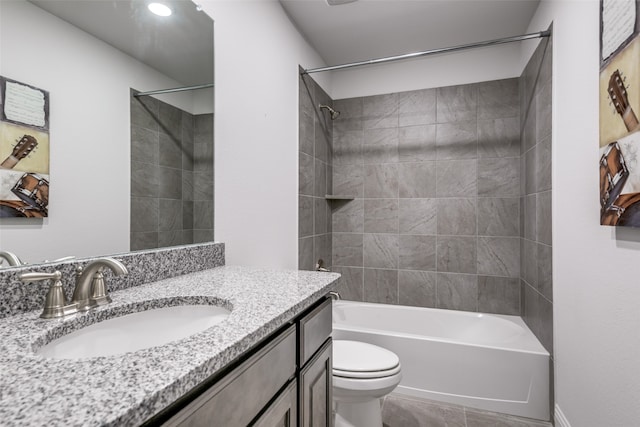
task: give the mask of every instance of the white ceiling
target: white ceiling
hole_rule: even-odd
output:
[[[146,1],[136,0],[93,0],[89,1],[67,0],[29,0],[34,4],[146,64],[185,85],[205,84],[213,82],[213,22],[206,13],[197,11],[194,3],[189,0],[163,0],[165,4],[170,5],[174,12],[170,17],[163,18],[151,14],[146,7]]]
[[[334,65],[432,49],[459,45],[524,34],[539,2],[538,0],[447,0],[443,1],[427,0],[361,0],[348,4],[329,6],[325,0],[279,0],[285,11],[298,29],[328,65]]]

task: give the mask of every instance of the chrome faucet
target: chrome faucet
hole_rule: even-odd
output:
[[[6,260],[9,266],[20,266],[24,264],[18,257],[18,256],[11,252],[7,251],[0,251],[0,259],[2,259]]]
[[[78,267],[76,274],[76,283],[72,298],[70,303],[77,304],[78,311],[85,311],[91,308],[111,302],[111,298],[107,295],[104,277],[102,272],[104,268],[109,268],[117,277],[128,274],[126,267],[119,261],[108,257],[97,259],[88,264],[84,269]]]

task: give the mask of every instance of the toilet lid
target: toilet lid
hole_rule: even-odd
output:
[[[334,375],[357,378],[365,378],[389,376],[399,372],[400,368],[400,362],[398,356],[394,353],[378,346],[362,342],[343,340],[333,340],[333,371]]]

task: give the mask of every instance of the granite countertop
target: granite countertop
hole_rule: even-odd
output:
[[[44,320],[39,318],[40,310],[0,319],[0,423],[4,426],[73,426],[131,426],[140,424],[173,402],[301,312],[329,291],[339,275],[334,273],[322,273],[299,271],[281,271],[241,267],[223,266],[110,293],[113,303],[65,320]],[[186,303],[212,303],[232,309],[229,317],[218,325],[190,337],[161,346],[115,356],[72,360],[47,359],[33,353],[39,347],[64,334],[100,320],[146,309]]]

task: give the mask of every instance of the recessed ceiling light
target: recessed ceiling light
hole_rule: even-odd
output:
[[[172,14],[172,10],[167,6],[161,3],[151,3],[148,5],[148,9],[153,13],[159,16],[163,16],[164,17],[169,16]]]

